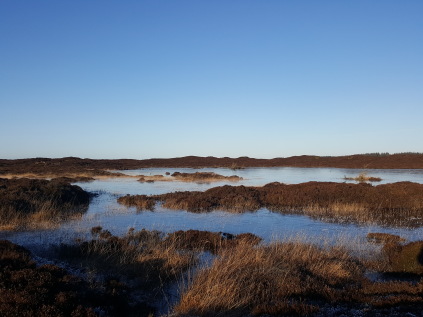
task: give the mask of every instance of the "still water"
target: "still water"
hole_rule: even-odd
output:
[[[254,233],[267,241],[287,239],[293,237],[304,237],[313,241],[338,242],[343,241],[365,242],[365,235],[370,232],[383,232],[397,234],[409,240],[423,239],[423,227],[415,229],[399,228],[389,228],[371,225],[340,224],[323,222],[299,215],[284,215],[264,209],[258,211],[239,214],[217,211],[206,213],[192,213],[182,210],[168,210],[158,205],[155,210],[138,212],[135,208],[128,208],[117,203],[117,197],[128,194],[159,194],[176,191],[203,191],[213,187],[227,184],[234,185],[259,186],[276,181],[290,184],[313,181],[345,182],[344,177],[354,177],[364,171],[370,176],[383,178],[378,184],[406,181],[423,183],[423,170],[372,170],[324,168],[250,168],[237,170],[218,168],[192,169],[158,168],[123,171],[129,175],[163,175],[167,172],[214,172],[225,176],[238,175],[244,179],[238,182],[189,183],[176,181],[168,182],[141,183],[135,178],[122,178],[99,180],[88,183],[76,183],[84,189],[98,194],[92,201],[86,213],[81,219],[67,222],[57,229],[51,230],[12,233],[0,232],[0,238],[5,238],[29,247],[40,246],[53,243],[69,242],[78,237],[87,237],[90,227],[101,226],[115,234],[125,234],[131,226],[137,230],[144,228],[150,230],[154,229],[166,232],[191,229],[227,232],[235,234],[246,232]]]

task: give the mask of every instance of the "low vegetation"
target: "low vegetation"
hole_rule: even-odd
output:
[[[80,214],[86,210],[90,199],[90,195],[78,186],[72,185],[62,179],[50,180],[52,181],[44,180],[27,179],[0,179],[0,228],[10,230],[25,227],[51,226],[60,221]]]
[[[227,185],[213,188],[205,191],[177,192],[159,195],[129,195],[118,198],[118,202],[127,206],[133,206],[139,209],[148,209],[152,210],[156,202],[161,202],[163,207],[178,210],[186,210],[192,212],[208,212],[214,210],[222,210],[233,212],[255,211],[261,208],[266,208],[277,212],[303,214],[323,220],[343,222],[372,223],[395,226],[421,226],[423,222],[423,184],[407,182],[401,182],[374,186],[363,183],[355,184],[324,182],[308,182],[306,183],[288,185],[279,183],[271,183],[261,187],[231,186]]]
[[[37,266],[29,251],[6,240],[0,240],[0,315],[5,317],[24,316],[70,316],[74,317],[115,316],[128,315],[130,309],[129,300],[126,295],[124,285],[113,279],[108,279],[100,284],[90,283],[76,276],[57,266],[49,264]],[[146,316],[154,310],[147,305],[139,303],[136,306],[138,316]]]

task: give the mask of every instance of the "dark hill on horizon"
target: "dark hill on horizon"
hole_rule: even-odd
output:
[[[190,156],[174,158],[157,158],[140,160],[132,159],[83,159],[75,157],[55,158],[40,158],[18,159],[13,160],[5,159],[0,159],[0,175],[23,174],[27,173],[38,174],[49,174],[80,173],[84,172],[90,175],[102,175],[107,176],[111,174],[106,170],[121,170],[158,167],[179,168],[194,168],[217,167],[230,168],[234,169],[252,167],[322,167],[345,168],[374,169],[423,169],[423,153],[415,153],[382,154],[374,153],[376,154],[360,154],[344,156],[313,156],[307,155],[282,158],[264,159],[259,159],[246,157],[232,158],[227,157],[219,158],[210,156],[206,157]]]

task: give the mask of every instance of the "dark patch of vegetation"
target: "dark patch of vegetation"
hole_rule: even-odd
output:
[[[53,221],[62,218],[66,218],[75,214],[83,212],[87,207],[90,199],[90,195],[78,186],[70,184],[60,179],[50,180],[39,180],[22,178],[24,179],[0,179],[0,226],[16,227],[30,225],[38,221]]]
[[[66,270],[54,265],[48,265],[36,266],[29,251],[3,239],[0,243],[0,315],[5,317],[12,316],[84,316],[88,317],[101,315],[106,316],[117,316],[128,315],[132,312],[125,293],[125,286],[116,280],[109,279],[103,285],[96,285],[88,283],[80,278],[70,274]],[[147,316],[153,309],[144,304],[136,307],[137,316]]]
[[[127,206],[135,206],[140,209],[146,209],[154,207],[154,201],[163,203],[163,207],[178,210],[186,210],[192,212],[208,212],[214,210],[223,210],[234,212],[254,211],[264,207],[277,212],[305,214],[317,218],[343,222],[347,221],[363,223],[376,223],[384,225],[405,226],[423,226],[423,184],[403,182],[373,186],[369,184],[355,184],[324,182],[308,182],[306,183],[288,185],[279,183],[271,183],[261,187],[231,186],[227,185],[213,188],[205,191],[179,192],[150,196],[138,195],[119,197],[118,202]]]
[[[259,243],[262,239],[259,237],[250,233],[235,235],[219,232],[218,233],[214,232],[194,230],[190,230],[186,231],[178,231],[171,233],[166,237],[165,241],[172,244],[178,249],[198,250],[209,251],[216,254],[219,250],[227,248],[232,248],[241,243],[255,245]]]
[[[156,198],[145,195],[131,195],[127,194],[129,195],[123,196],[118,198],[118,202],[129,207],[136,207],[138,211],[145,210],[150,210],[150,211],[154,210],[154,209],[156,202]]]
[[[81,176],[77,176],[75,177],[58,177],[53,179],[53,180],[58,181],[70,183],[81,182],[90,182],[96,180],[92,177]]]
[[[249,167],[326,167],[372,169],[423,169],[423,153],[403,153],[387,155],[383,153],[371,153],[363,155],[359,154],[346,156],[316,156],[308,155],[269,159],[258,159],[246,157],[233,158],[225,157],[221,158],[189,156],[177,158],[163,159],[132,160],[128,159],[110,160],[81,159],[74,157],[67,157],[58,159],[44,158],[39,158],[12,160],[0,159],[0,175],[18,175],[31,174],[40,177],[56,177],[78,175],[83,174],[88,177],[107,176],[123,176],[108,170],[122,170],[157,167],[184,168],[220,167],[237,169]]]

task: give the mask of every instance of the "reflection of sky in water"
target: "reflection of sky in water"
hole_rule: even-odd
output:
[[[237,233],[250,232],[258,235],[268,241],[296,236],[306,237],[316,242],[323,241],[336,242],[340,240],[349,241],[364,242],[366,234],[370,232],[385,232],[400,235],[410,240],[422,239],[423,235],[423,227],[417,229],[387,228],[375,226],[361,226],[350,224],[340,224],[328,223],[314,220],[306,216],[292,215],[284,215],[263,209],[256,212],[250,212],[238,214],[216,211],[208,213],[191,213],[184,211],[171,211],[158,206],[154,212],[147,211],[137,212],[135,208],[128,208],[121,205],[116,202],[117,197],[127,194],[160,194],[174,191],[195,190],[202,191],[215,186],[220,186],[228,182],[221,182],[204,184],[173,182],[140,183],[135,179],[109,179],[95,181],[88,183],[77,183],[86,190],[100,193],[92,201],[87,212],[81,219],[68,222],[58,229],[41,231],[13,233],[0,232],[0,238],[6,238],[18,243],[29,246],[34,245],[67,242],[78,236],[85,237],[91,227],[99,225],[115,234],[124,234],[131,226],[138,230],[143,228],[159,230],[165,232],[193,229]],[[151,175],[178,172],[210,171],[225,175],[237,175],[243,177],[244,181],[228,184],[237,185],[263,185],[270,182],[276,181],[288,183],[298,183],[308,181],[330,181],[343,182],[344,176],[351,177],[357,175],[364,170],[352,169],[308,168],[253,168],[233,171],[229,169],[168,169],[147,169],[124,172],[131,175]],[[423,182],[423,170],[369,170],[368,175],[383,178],[382,183],[400,181],[406,181]]]

